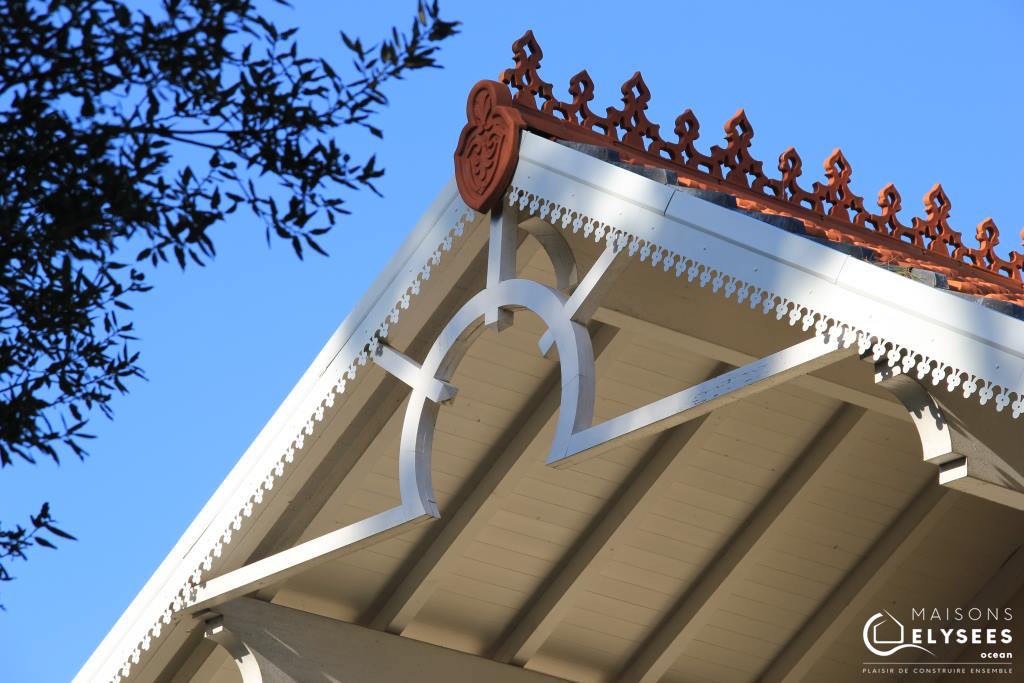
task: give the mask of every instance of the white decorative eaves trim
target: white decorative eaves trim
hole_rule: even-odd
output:
[[[983,347],[967,344],[963,331],[951,330],[949,337],[957,337],[950,352],[927,351],[912,339],[928,338],[894,331],[898,306],[885,311],[859,310],[857,321],[851,320],[851,312],[822,293],[828,288],[807,285],[810,281],[836,283],[850,270],[860,272],[852,261],[836,267],[826,276],[807,277],[790,267],[777,289],[757,278],[755,261],[763,264],[777,252],[768,244],[738,246],[735,237],[710,238],[685,221],[661,226],[672,204],[674,190],[524,132],[524,145],[516,181],[507,194],[509,204],[567,230],[617,246],[644,262],[692,282],[793,325],[859,350],[932,384],[945,384],[949,391],[960,390],[966,398],[976,394],[981,405],[991,403],[1001,412],[1009,405],[1014,418],[1024,414],[1024,375],[993,361],[994,373],[971,367],[966,350]],[[124,680],[168,624],[193,601],[196,588],[206,579],[226,547],[292,464],[342,393],[410,303],[437,264],[475,214],[459,202],[459,211],[421,267],[407,271],[406,282],[388,291],[401,292],[375,321],[371,319],[345,344],[346,359],[338,363],[333,377],[322,378],[327,390],[309,397],[309,406],[297,412],[305,417],[289,432],[294,435],[278,450],[272,448],[211,526],[221,533],[204,533],[166,585],[172,588],[150,603],[137,623],[149,625],[129,640],[120,655],[106,660],[121,663],[116,672],[97,678],[118,682]],[[814,261],[838,259],[836,251],[787,234],[801,250],[812,249]],[[754,221],[728,210],[706,205],[733,220]],[[933,339],[941,336],[942,320],[928,321]],[[606,190],[583,178],[612,181]],[[1018,357],[1001,350],[999,359]],[[644,183],[648,185],[624,187],[622,182]],[[844,283],[846,293],[862,294]],[[944,293],[928,293],[949,299]]]
[[[682,277],[685,272],[688,282],[694,282],[740,304],[746,302],[752,310],[759,308],[766,315],[773,313],[778,320],[801,326],[804,332],[813,328],[817,336],[839,339],[846,348],[856,344],[860,354],[870,352],[876,361],[884,359],[890,367],[900,366],[903,373],[912,374],[920,380],[930,379],[933,385],[945,384],[950,392],[960,389],[966,399],[976,394],[982,406],[992,402],[998,412],[1010,405],[1014,419],[1024,413],[1024,391],[1000,385],[995,380],[970,373],[940,358],[934,358],[919,350],[898,343],[879,330],[862,329],[845,320],[842,311],[817,310],[806,304],[745,281],[736,275],[709,266],[691,254],[681,253],[642,237],[621,226],[613,226],[586,215],[579,207],[566,206],[538,195],[524,188],[512,185],[507,196],[508,203],[562,228],[595,240],[627,249],[630,257],[639,254],[640,261]]]
[[[402,311],[409,308],[412,297],[420,293],[423,283],[429,279],[433,267],[439,264],[444,253],[451,251],[455,239],[463,235],[465,225],[475,219],[475,211],[463,205],[453,225],[447,230],[420,268],[412,271],[404,284],[393,290],[401,293],[374,327],[364,327],[360,338],[352,337],[345,347],[359,349],[349,364],[336,370],[325,393],[310,398],[309,407],[302,411],[306,419],[292,430],[293,436],[270,464],[252,476],[247,484],[241,486],[235,502],[223,508],[234,512],[220,515],[212,526],[221,525],[222,530],[193,561],[184,563],[177,577],[167,582],[177,590],[153,602],[152,612],[141,621],[149,625],[116,661],[122,662],[107,680],[117,683],[128,678],[133,666],[161,635],[164,626],[170,625],[177,614],[193,602],[196,589],[206,578],[227,545],[273,489],[276,481],[302,452],[307,439],[312,437],[323,421],[326,411],[333,407],[337,397],[345,392],[347,383],[355,378],[359,368],[367,363],[392,326],[399,322]]]

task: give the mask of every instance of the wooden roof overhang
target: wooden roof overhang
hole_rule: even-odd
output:
[[[927,605],[1024,606],[1019,436],[1024,380],[1024,323],[694,195],[691,188],[658,182],[522,129],[517,132],[515,163],[486,214],[469,211],[452,183],[444,191],[80,673],[78,680],[258,681],[271,666],[301,681],[322,670],[339,678],[399,680],[465,677],[510,681],[593,680],[853,680],[866,656],[860,631],[873,611]],[[949,648],[939,661],[954,661],[971,651]]]

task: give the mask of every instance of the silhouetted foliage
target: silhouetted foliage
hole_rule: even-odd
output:
[[[48,503],[43,503],[38,514],[30,517],[31,528],[27,529],[19,524],[12,528],[0,528],[0,582],[7,582],[13,579],[6,566],[6,562],[12,559],[26,559],[25,550],[32,545],[55,549],[54,543],[45,535],[40,532],[49,532],[52,536],[75,541],[75,537],[57,527],[50,513]],[[1,603],[0,609],[5,609]]]
[[[268,239],[285,239],[301,259],[305,248],[324,253],[317,241],[346,212],[342,190],[376,190],[373,184],[383,173],[374,156],[356,161],[334,141],[339,129],[351,125],[380,138],[373,115],[388,102],[381,87],[413,70],[435,66],[439,43],[455,33],[458,23],[441,20],[437,4],[420,3],[407,33],[393,28],[388,37],[370,47],[342,32],[339,38],[353,59],[347,75],[324,58],[300,52],[295,29],[280,30],[249,0],[164,0],[158,13],[149,14],[114,0],[3,1],[0,15],[0,459],[2,467],[20,459],[34,464],[39,454],[58,461],[64,451],[83,457],[86,423],[95,409],[109,416],[111,396],[126,391],[125,380],[144,375],[132,350],[132,326],[119,311],[130,310],[129,296],[146,291],[145,269],[168,261],[201,265],[215,253],[211,229],[241,208],[257,216]],[[22,557],[28,545],[53,546],[40,532],[71,539],[54,525],[46,504],[26,528],[0,529],[0,581],[10,578],[3,561]],[[183,165],[172,152],[187,147],[202,151],[203,163]]]

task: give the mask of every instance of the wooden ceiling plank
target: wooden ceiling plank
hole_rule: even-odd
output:
[[[561,394],[557,371],[544,385],[544,397],[529,403],[534,408],[512,427],[511,436],[479,477],[465,486],[468,492],[455,510],[445,512],[439,524],[440,530],[389,593],[363,622],[378,630],[400,634],[416,616],[446,572],[446,568],[459,557],[501,505],[502,493],[512,491],[517,482],[536,464],[521,456],[531,448],[548,426],[556,420]],[[609,359],[621,352],[627,343],[625,335],[617,336],[615,328],[603,325],[593,335],[595,360],[599,359],[598,372],[606,371]]]
[[[909,558],[955,502],[958,493],[941,486],[931,476],[894,520],[761,674],[757,680],[774,683],[780,681],[792,682],[804,680],[814,663],[820,659],[839,635],[844,631],[854,617],[870,610],[869,601],[875,598],[879,590]]]
[[[555,629],[588,577],[594,575],[597,557],[605,551],[626,525],[628,520],[635,517],[654,485],[671,464],[689,447],[695,446],[714,430],[706,415],[698,419],[682,425],[663,435],[622,486],[616,496],[577,544],[571,548],[551,578],[546,581],[528,603],[528,607],[517,619],[512,629],[494,650],[494,660],[523,665],[531,659]],[[714,377],[729,366],[721,363],[709,376]]]
[[[863,408],[844,404],[830,417],[797,458],[784,472],[770,491],[744,521],[691,588],[681,598],[634,655],[620,676],[620,680],[642,683],[653,683],[661,678],[705,625],[721,603],[721,599],[729,593],[728,582],[741,574],[743,562],[781,517],[804,487],[858,424],[866,412]]]
[[[1006,606],[1014,596],[1024,589],[1024,546],[1018,546],[979,590],[967,604],[972,606],[989,607],[999,607]],[[948,647],[937,649],[936,660],[946,662],[957,662],[962,660],[969,648],[965,645],[952,644]],[[948,678],[938,674],[919,675],[909,673],[900,679],[902,681],[911,679],[927,683]],[[918,662],[925,663],[923,658]]]

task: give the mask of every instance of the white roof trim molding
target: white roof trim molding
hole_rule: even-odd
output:
[[[132,668],[179,613],[194,601],[195,594],[224,550],[274,488],[275,481],[283,475],[321,423],[361,366],[365,366],[430,276],[432,270],[477,215],[459,199],[454,182],[449,182],[385,269],[330,340],[168,556],[77,675],[75,681],[107,680],[117,683],[129,677]]]
[[[981,405],[993,403],[998,412],[1009,406],[1014,419],[1024,413],[1024,354],[1003,341],[1024,338],[1024,322],[870,264],[829,247],[773,227],[751,217],[695,197],[684,188],[669,187],[524,130],[517,169],[507,196],[508,203],[554,224],[627,249],[630,256],[639,255],[641,261],[712,288],[715,292],[809,331],[819,336],[840,337],[847,347],[857,344],[857,349],[934,385],[945,384],[949,391],[960,389],[966,398],[976,394]]]
[[[815,333],[829,343],[857,349],[917,377],[993,404],[1000,412],[1009,405],[1015,418],[1024,411],[1024,354],[998,341],[1024,338],[1024,323],[890,272],[730,210],[524,131],[516,171],[506,196],[509,205],[600,242],[679,277],[684,275],[717,293]],[[245,532],[247,521],[302,451],[360,367],[373,359],[387,334],[466,225],[476,217],[449,183],[390,263],[323,350],[172,551],[82,669],[75,680],[124,681],[161,632],[195,601],[197,591],[234,535]],[[493,324],[502,322],[496,309]]]

